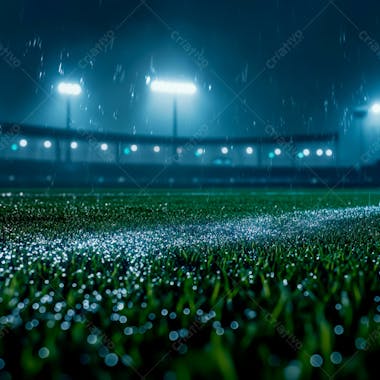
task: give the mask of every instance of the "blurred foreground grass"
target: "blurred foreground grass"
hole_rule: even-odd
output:
[[[262,191],[194,192],[186,191],[138,193],[105,192],[96,194],[74,193],[5,193],[0,198],[0,379],[37,378],[69,379],[82,377],[100,379],[151,378],[180,379],[207,378],[238,379],[249,373],[254,377],[276,379],[366,379],[377,378],[380,347],[380,216],[360,217],[356,220],[332,224],[328,232],[258,243],[235,242],[230,244],[169,249],[157,247],[136,257],[112,240],[83,245],[79,250],[66,249],[67,239],[79,239],[83,235],[138,228],[225,221],[268,214],[276,216],[292,211],[379,205],[380,193],[362,190],[357,192],[343,191],[266,192]]]

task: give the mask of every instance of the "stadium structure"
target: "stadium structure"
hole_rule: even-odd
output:
[[[0,131],[0,185],[4,187],[35,186],[57,186],[61,187],[82,186],[177,186],[262,185],[286,185],[290,184],[302,186],[380,184],[379,172],[380,148],[378,129],[369,127],[364,120],[368,113],[360,110],[354,114],[356,121],[349,130],[331,134],[284,136],[278,135],[274,127],[267,126],[262,137],[217,138],[193,137],[168,137],[145,135],[127,135],[95,132],[83,129],[67,129],[2,123]]]

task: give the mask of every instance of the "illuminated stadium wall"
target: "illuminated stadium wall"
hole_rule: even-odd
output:
[[[19,160],[82,163],[115,163],[136,165],[141,164],[157,165],[175,163],[183,165],[223,166],[242,167],[246,166],[261,167],[297,167],[301,166],[326,167],[339,165],[338,137],[334,135],[314,137],[303,136],[277,139],[251,139],[247,138],[223,139],[205,139],[179,138],[174,141],[170,138],[146,136],[133,136],[111,135],[92,132],[84,132],[60,130],[47,128],[25,127],[3,125],[0,137],[1,159],[15,161]]]
[[[78,130],[71,130],[2,124],[1,128],[0,141],[0,184],[4,186],[53,185],[68,186],[92,184],[102,184],[111,186],[115,184],[137,185],[141,183],[149,185],[191,185],[206,184],[210,185],[235,184],[248,185],[272,183],[281,184],[306,184],[375,183],[379,180],[376,171],[367,175],[362,174],[364,167],[373,167],[379,160],[380,147],[376,150],[370,140],[357,135],[362,130],[353,128],[350,132],[340,136],[336,134],[331,135],[252,138],[178,138],[174,140],[169,137],[108,134]],[[363,152],[367,152],[366,160],[361,159]],[[344,175],[350,167],[349,176]]]

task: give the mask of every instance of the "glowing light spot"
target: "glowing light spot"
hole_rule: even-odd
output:
[[[186,95],[192,95],[196,93],[197,92],[197,88],[193,83],[189,82],[170,82],[166,81],[155,80],[151,83],[150,87],[153,92],[165,93],[169,94]]]
[[[63,95],[77,96],[81,94],[82,90],[81,86],[79,84],[75,83],[71,83],[61,82],[58,86],[58,92]]]
[[[371,108],[371,112],[375,114],[379,114],[380,112],[380,103],[375,103]]]
[[[25,139],[21,139],[19,142],[20,147],[24,148],[28,145],[28,141]]]
[[[198,157],[202,156],[205,152],[205,149],[203,148],[198,148],[195,153],[195,156]]]
[[[52,146],[52,142],[48,140],[47,140],[43,142],[43,146],[47,149],[50,149]]]

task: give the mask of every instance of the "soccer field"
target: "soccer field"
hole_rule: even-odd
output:
[[[380,348],[380,192],[371,190],[351,191],[266,191],[262,190],[200,191],[114,191],[91,193],[70,190],[60,192],[0,193],[0,379],[36,378],[73,379],[78,378],[111,379],[238,379],[249,373],[258,378],[279,379],[377,379]]]

